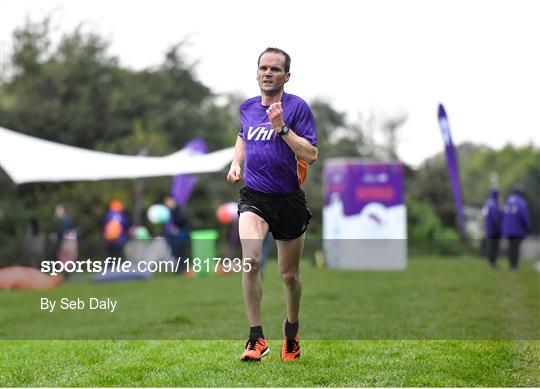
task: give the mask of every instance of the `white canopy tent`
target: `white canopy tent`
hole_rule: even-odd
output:
[[[228,165],[232,159],[234,147],[228,148],[202,155],[194,155],[191,150],[184,149],[169,155],[161,157],[127,156],[89,150],[53,142],[33,137],[0,127],[0,165],[16,184],[35,182],[50,182],[117,179],[164,176],[214,172],[220,171]]]

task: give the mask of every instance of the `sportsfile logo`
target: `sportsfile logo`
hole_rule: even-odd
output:
[[[247,140],[262,141],[267,141],[272,139],[274,134],[274,129],[272,128],[268,129],[264,126],[258,125],[260,126],[254,127],[255,126],[250,126],[247,132]],[[262,125],[266,124],[270,124],[268,123],[262,123]]]
[[[141,259],[137,261],[124,260],[122,257],[107,257],[104,261],[89,259],[85,260],[59,261],[61,260],[46,260],[41,262],[41,272],[54,276],[65,273],[99,273],[104,276],[110,273],[146,273],[167,272],[178,273],[180,269],[190,272],[198,273],[203,272],[226,273],[251,272],[251,258],[229,258],[225,257],[201,258],[188,258],[179,257],[175,259],[149,260]]]

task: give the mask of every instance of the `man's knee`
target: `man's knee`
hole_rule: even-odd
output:
[[[243,267],[245,272],[250,276],[255,275],[260,271],[261,265],[261,258],[260,254],[258,255],[253,255],[244,257],[244,265]]]
[[[284,284],[289,285],[294,285],[300,282],[300,274],[298,270],[294,270],[292,271],[282,271],[281,270],[280,275]]]

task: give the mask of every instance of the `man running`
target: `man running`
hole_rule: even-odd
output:
[[[317,132],[313,114],[307,103],[299,97],[284,92],[284,86],[290,78],[290,56],[282,50],[268,47],[258,58],[257,80],[262,95],[244,101],[240,106],[241,126],[236,142],[234,157],[226,180],[233,183],[242,180],[242,163],[244,163],[244,187],[240,189],[239,217],[239,231],[242,247],[243,256],[251,265],[251,270],[242,273],[242,285],[245,307],[250,327],[249,338],[241,358],[245,361],[258,361],[269,353],[269,348],[263,332],[261,314],[262,285],[260,271],[262,242],[270,230],[276,242],[278,255],[278,267],[284,286],[287,311],[283,326],[284,338],[281,355],[282,361],[294,360],[301,355],[298,335],[300,299],[302,290],[299,269],[307,226],[311,217],[304,192],[300,187],[306,178],[308,165],[317,160]]]

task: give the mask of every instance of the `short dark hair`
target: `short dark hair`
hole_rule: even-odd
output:
[[[272,47],[268,47],[259,55],[258,60],[258,65],[259,67],[261,57],[266,53],[275,53],[283,55],[285,58],[284,69],[287,74],[290,71],[291,57],[284,51],[278,48]]]
[[[170,193],[162,193],[160,197],[162,202],[164,202],[168,199],[170,198],[171,199],[175,200],[174,196]]]

